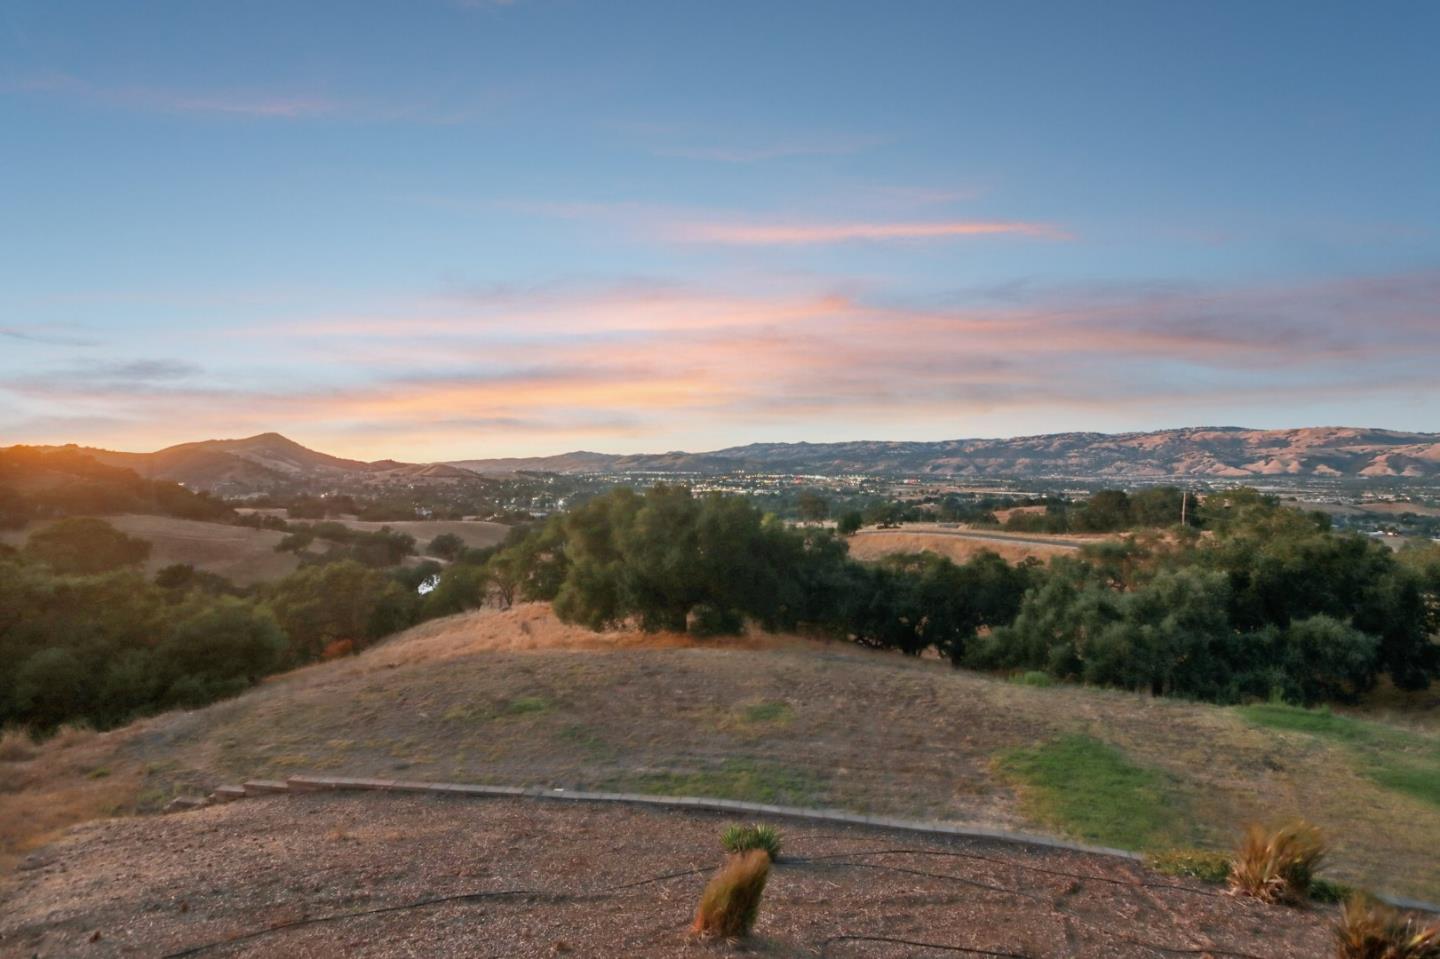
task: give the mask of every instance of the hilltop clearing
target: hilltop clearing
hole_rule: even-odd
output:
[[[1046,562],[1054,556],[1072,553],[1089,543],[1103,541],[1103,537],[1090,536],[1036,535],[943,528],[931,525],[911,524],[899,529],[863,529],[848,539],[850,555],[859,560],[871,560],[890,555],[931,552],[962,563],[985,551],[995,552],[1013,564],[1032,557]]]
[[[68,822],[135,808],[157,808],[178,793],[206,791],[222,782],[309,772],[713,796],[1048,832],[1102,844],[1149,850],[1192,845],[1227,848],[1243,824],[1304,815],[1333,839],[1333,876],[1384,891],[1437,900],[1440,886],[1432,850],[1440,846],[1440,737],[1421,728],[1276,707],[1235,709],[1073,686],[1031,686],[951,668],[943,663],[795,637],[756,635],[727,640],[622,631],[598,633],[558,623],[544,604],[502,611],[476,611],[424,624],[360,655],[275,677],[242,696],[197,711],[166,714],[13,762],[0,762],[0,812],[6,855],[18,857]],[[132,785],[100,797],[85,792],[110,781]]]

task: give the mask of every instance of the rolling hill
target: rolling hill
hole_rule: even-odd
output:
[[[816,474],[857,473],[1012,478],[1075,477],[1127,480],[1184,477],[1226,479],[1273,477],[1367,477],[1440,478],[1440,434],[1329,427],[1282,430],[1254,430],[1231,427],[1199,427],[1143,433],[1066,433],[1004,439],[965,439],[931,442],[758,443],[697,454],[678,452],[613,456],[583,451],[542,458],[455,461],[454,465],[485,473],[523,470],[688,473],[730,472],[737,469]]]
[[[456,460],[444,463],[413,464],[387,459],[368,463],[314,451],[274,432],[245,438],[184,443],[146,454],[70,446],[45,449],[73,449],[106,464],[128,468],[143,477],[176,481],[191,489],[233,496],[321,485],[372,486],[463,483],[525,471],[568,473],[629,473],[671,475],[716,475],[741,471],[831,475],[851,473],[969,478],[1079,478],[1124,482],[1183,478],[1221,480],[1296,478],[1440,480],[1440,433],[1409,433],[1377,429],[1326,427],[1280,430],[1254,430],[1230,427],[1200,427],[1141,433],[1066,433],[1004,439],[963,439],[929,442],[758,443],[699,453],[615,454],[581,451],[541,457]]]
[[[389,460],[366,462],[333,456],[310,449],[272,431],[241,439],[208,440],[175,445],[150,453],[125,452],[87,447],[48,447],[44,449],[72,449],[104,464],[130,469],[142,477],[173,481],[195,490],[207,490],[220,495],[241,495],[323,485],[376,486],[445,483],[480,480],[474,472],[444,463],[412,464]]]
[[[757,633],[717,639],[626,630],[598,633],[559,622],[546,605],[472,611],[422,624],[360,654],[275,676],[242,695],[196,710],[164,713],[106,733],[71,730],[27,759],[0,759],[0,874],[73,823],[122,811],[161,809],[174,795],[204,793],[223,783],[311,774],[694,796],[821,808],[1053,835],[1089,843],[1147,851],[1194,846],[1225,850],[1245,823],[1309,818],[1333,841],[1326,875],[1383,892],[1436,900],[1440,889],[1432,851],[1440,841],[1440,797],[1433,790],[1440,750],[1431,695],[1421,693],[1399,719],[1380,713],[1327,713],[1272,706],[1226,707],[1071,685],[1035,687],[926,660],[798,636]]]

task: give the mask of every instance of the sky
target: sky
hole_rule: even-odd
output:
[[[1440,431],[1440,5],[1432,2],[974,2],[467,0],[185,2],[9,0],[0,6],[0,444],[70,442],[133,450],[274,430],[341,456],[427,460],[600,451],[708,450],[755,441],[922,440],[1219,425],[1279,428],[1332,424]]]

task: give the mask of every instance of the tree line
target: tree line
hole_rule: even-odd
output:
[[[712,634],[738,631],[749,620],[765,630],[807,630],[914,655],[932,650],[958,665],[1005,670],[1043,670],[1058,678],[1221,702],[1276,697],[1299,703],[1354,699],[1385,677],[1402,689],[1424,688],[1440,671],[1440,548],[1417,548],[1398,554],[1362,536],[1332,532],[1327,517],[1281,508],[1274,499],[1243,488],[1186,505],[1187,524],[1088,547],[1077,557],[1012,565],[987,552],[961,564],[928,553],[864,565],[848,558],[843,540],[825,529],[788,527],[741,497],[693,496],[687,489],[661,485],[643,494],[619,488],[553,520],[491,557],[481,572],[467,575],[452,567],[442,578],[469,575],[509,597],[551,601],[561,619],[597,629],[633,622],[642,629]],[[1177,493],[1105,498],[1092,515],[1129,527],[1152,511],[1181,513]]]
[[[340,552],[271,584],[242,589],[217,576],[175,565],[147,580],[139,571],[149,546],[95,519],[66,519],[34,533],[22,550],[0,551],[0,725],[17,722],[45,728],[76,719],[107,727],[157,709],[196,706],[244,688],[270,672],[354,651],[426,618],[525,600],[550,601],[560,619],[599,630],[621,625],[715,636],[748,628],[812,633],[912,655],[936,654],[959,666],[1008,672],[1040,670],[1060,679],[1221,702],[1275,697],[1302,704],[1355,698],[1385,679],[1404,689],[1424,688],[1440,671],[1440,547],[1395,552],[1365,537],[1332,532],[1325,517],[1281,508],[1274,500],[1245,489],[1209,496],[1196,508],[1196,528],[1175,526],[1089,546],[1076,557],[1011,564],[990,552],[960,563],[927,553],[862,564],[850,558],[844,538],[824,528],[789,526],[741,496],[693,495],[687,488],[659,485],[642,492],[617,488],[543,524],[514,530],[502,546],[475,550],[445,539],[431,552],[453,556],[450,565],[375,566]]]

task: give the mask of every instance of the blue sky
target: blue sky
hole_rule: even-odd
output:
[[[744,3],[636,2],[58,3],[11,0],[0,13],[0,436],[21,442],[84,442],[129,449],[276,429],[316,447],[357,456],[423,459],[594,450],[706,449],[754,440],[921,439],[1214,424],[1272,427],[1333,424],[1440,430],[1440,97],[1440,7],[1432,3]]]

